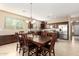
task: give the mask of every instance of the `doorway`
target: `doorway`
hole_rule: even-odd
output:
[[[72,24],[72,39],[79,40],[79,21],[74,21]]]

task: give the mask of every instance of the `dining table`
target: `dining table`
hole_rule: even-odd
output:
[[[37,46],[36,53],[37,57],[39,55],[39,51],[41,48],[42,47],[49,43],[51,41],[51,37],[47,36],[45,38],[45,36],[33,35],[35,36],[29,35],[27,36],[31,39],[28,40]]]

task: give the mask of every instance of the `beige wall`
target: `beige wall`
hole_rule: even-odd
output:
[[[46,22],[50,23],[54,23],[63,22],[69,21],[66,19],[53,19]]]
[[[4,26],[5,18],[6,16],[10,16],[16,18],[23,20],[25,22],[24,25],[24,29],[20,29],[26,31],[27,31],[27,23],[25,21],[30,19],[27,17],[22,16],[11,13],[4,11],[0,10],[0,35],[12,34],[16,32],[17,31],[21,31],[19,30],[15,30],[5,29]]]

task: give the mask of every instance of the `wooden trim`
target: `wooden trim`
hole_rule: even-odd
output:
[[[67,31],[68,29],[67,34],[68,32],[67,36],[68,40],[69,40],[69,21],[67,24]]]
[[[67,24],[69,22],[67,21],[65,22],[60,22],[54,23],[50,23],[47,25],[59,24]]]
[[[3,45],[11,43],[16,42],[14,35],[0,35],[0,45]]]

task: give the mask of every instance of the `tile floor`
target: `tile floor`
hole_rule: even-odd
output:
[[[70,41],[72,40],[58,40],[56,43],[55,48],[56,56],[79,56],[79,40],[72,39],[74,40]],[[8,44],[6,45],[0,46],[0,56],[20,56],[22,55],[17,52],[16,51],[16,43],[10,43],[12,44]],[[27,54],[26,53],[26,55],[27,55]]]

